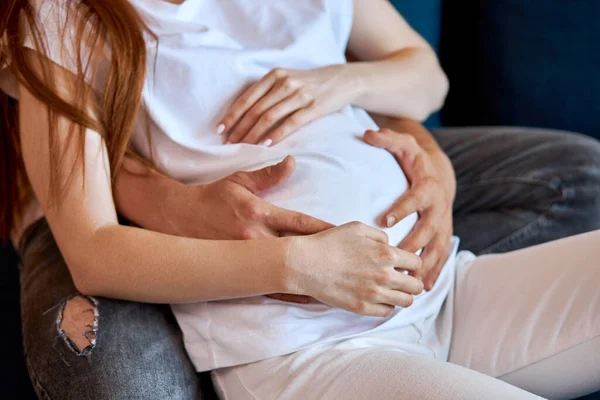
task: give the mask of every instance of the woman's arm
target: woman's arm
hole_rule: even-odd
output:
[[[388,0],[354,0],[354,21],[348,48],[349,53],[359,61],[347,65],[349,79],[353,80],[358,92],[355,99],[352,103],[369,111],[394,117],[423,121],[433,112],[438,110],[442,107],[449,88],[449,84],[435,53],[425,40],[413,30],[395,9]]]
[[[448,81],[440,66],[434,51],[406,22],[387,0],[354,0],[354,20],[348,47],[349,54],[357,61],[308,70],[301,70],[276,68],[252,86],[236,100],[221,121],[217,130],[226,136],[226,142],[272,145],[277,143],[300,127],[323,116],[336,112],[350,104],[358,106],[369,111],[394,117],[423,121],[433,112],[441,108],[448,91]]]
[[[423,286],[419,281],[396,270],[397,266],[413,271],[420,267],[421,261],[414,254],[387,246],[388,238],[382,231],[357,223],[331,229],[316,235],[248,241],[210,241],[176,237],[119,225],[112,196],[107,150],[100,136],[88,129],[84,138],[84,157],[78,157],[79,143],[73,136],[78,132],[65,117],[58,116],[54,142],[49,146],[48,108],[21,85],[19,108],[20,112],[22,153],[30,182],[43,209],[78,290],[85,294],[138,301],[176,303],[238,298],[279,292],[311,296],[327,304],[353,312],[377,316],[388,316],[396,305],[406,307],[412,303],[412,294],[421,293]],[[59,204],[51,202],[49,165],[52,154],[59,154],[63,168],[57,174],[58,183],[64,188]]]
[[[149,302],[188,302],[241,297],[286,291],[285,265],[289,242],[285,239],[273,239],[261,241],[204,241],[170,236],[119,225],[112,197],[109,169],[105,146],[97,133],[88,130],[85,139],[85,167],[77,156],[77,140],[68,140],[70,122],[63,118],[59,118],[58,132],[59,148],[65,166],[73,166],[72,173],[61,174],[59,178],[65,189],[60,204],[49,204],[49,173],[50,147],[48,141],[48,115],[46,107],[21,86],[20,91],[21,130],[23,154],[29,178],[79,290],[86,294]]]

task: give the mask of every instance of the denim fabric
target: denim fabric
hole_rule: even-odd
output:
[[[434,136],[451,159],[456,171],[458,187],[454,210],[454,222],[455,234],[461,238],[461,247],[477,254],[506,252],[600,228],[600,142],[584,136],[564,132],[521,128],[446,128],[434,131]]]
[[[60,334],[56,324],[66,300],[78,294],[45,220],[40,221],[28,229],[21,245],[21,293],[25,350],[29,371],[36,390],[41,399],[200,399],[200,383],[183,347],[181,334],[168,306],[153,305],[97,298],[98,324],[96,342],[86,355],[78,355]],[[458,180],[458,190],[455,208],[455,231],[462,239],[463,247],[478,253],[504,252],[587,231],[600,228],[600,143],[582,136],[541,130],[498,128],[440,129],[433,133],[454,163]],[[204,391],[208,399],[215,395]]]
[[[494,128],[445,128],[434,132],[434,136],[451,159],[457,176],[457,195],[454,207],[454,231],[461,239],[461,246],[478,254],[506,252],[600,228],[600,142],[580,135],[548,130],[498,127]],[[600,400],[600,392],[584,397],[579,400]]]
[[[89,354],[80,355],[61,337],[57,324],[66,301],[77,294],[70,275],[45,220],[41,220],[28,229],[21,246],[21,294],[25,355],[33,385],[40,399],[90,400],[95,399],[138,399],[142,400],[187,399],[200,398],[199,380],[183,346],[182,336],[168,305],[154,305],[97,298],[98,324],[96,345],[89,349]]]

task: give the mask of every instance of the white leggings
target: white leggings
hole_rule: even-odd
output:
[[[533,399],[539,396],[554,399],[569,399],[600,390],[600,230],[511,253],[478,257],[470,268],[459,272],[457,277],[453,313],[441,313],[438,318],[405,329],[393,338],[374,335],[311,347],[292,354],[251,364],[219,370],[213,373],[217,389],[225,400],[264,399],[489,399]],[[432,344],[438,339],[435,334],[443,324],[452,323],[449,363],[423,351],[424,336]],[[395,341],[407,342],[401,350]]]

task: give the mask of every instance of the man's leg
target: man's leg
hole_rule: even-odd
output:
[[[41,399],[172,399],[191,400],[200,398],[198,377],[183,347],[182,335],[168,305],[146,304],[83,296],[77,291],[45,219],[33,225],[26,233],[21,246],[21,292],[24,344],[29,372],[36,391]]]
[[[458,186],[454,210],[454,222],[455,234],[461,237],[462,243],[461,247],[479,254],[506,252],[600,228],[600,142],[584,136],[563,132],[521,128],[446,128],[433,132],[435,138],[450,158],[456,171]]]

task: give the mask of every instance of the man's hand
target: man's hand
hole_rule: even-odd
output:
[[[366,131],[365,140],[368,144],[385,149],[393,154],[409,179],[411,187],[382,217],[382,226],[391,227],[412,213],[418,212],[420,217],[414,229],[398,247],[414,253],[422,248],[423,267],[415,276],[424,280],[425,290],[431,290],[435,283],[448,256],[450,241],[452,234],[452,207],[456,190],[456,182],[452,166],[446,155],[436,146],[426,149],[421,146],[412,134],[400,134],[387,128],[380,131]]]
[[[259,192],[274,188],[288,179],[295,169],[295,159],[289,156],[282,163],[251,172],[239,172],[213,183],[199,186],[186,186],[160,173],[134,158],[126,158],[122,169],[117,177],[114,194],[119,213],[134,223],[146,229],[167,234],[192,238],[215,240],[261,239],[280,236],[281,232],[299,235],[310,235],[329,229],[332,225],[307,215],[276,207],[257,196]],[[310,301],[308,297],[285,294],[271,296],[284,301],[304,303]]]
[[[257,193],[274,188],[288,179],[295,169],[295,161],[293,157],[287,157],[282,163],[251,172],[239,172],[213,183],[194,187],[184,187],[175,193],[167,200],[168,208],[164,211],[169,213],[164,219],[172,234],[188,237],[204,239],[227,239],[231,240],[252,239],[261,239],[280,236],[280,233],[290,233],[300,235],[308,235],[317,233],[332,227],[330,224],[307,215],[277,207],[258,197]]]

